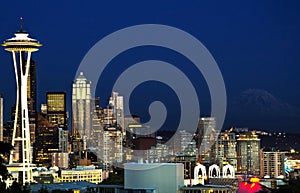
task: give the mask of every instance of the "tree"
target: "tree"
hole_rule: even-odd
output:
[[[22,193],[22,188],[20,184],[15,181],[14,181],[10,187],[9,188],[9,192],[12,193]]]
[[[1,175],[3,180],[7,180],[7,178],[8,178],[10,174],[8,172],[7,168],[5,164],[4,158],[5,156],[9,156],[11,151],[12,149],[13,151],[13,146],[11,144],[2,142],[1,140],[0,143],[0,175]]]
[[[8,191],[6,187],[6,183],[2,181],[0,183],[0,192],[3,193],[8,193]]]
[[[123,185],[124,183],[124,169],[120,168],[114,168],[113,172],[109,174],[109,178],[104,180],[103,180],[102,184],[116,184]]]

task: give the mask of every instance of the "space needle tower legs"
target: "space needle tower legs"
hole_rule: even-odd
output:
[[[14,66],[15,72],[17,89],[16,106],[13,131],[12,142],[14,149],[11,153],[9,161],[9,165],[15,165],[18,169],[20,171],[19,175],[22,174],[22,176],[19,176],[19,180],[22,180],[22,184],[28,183],[32,180],[31,171],[31,165],[30,140],[29,118],[28,115],[27,90],[27,81],[29,72],[30,64],[31,53],[38,50],[41,45],[37,40],[28,37],[29,35],[28,33],[22,30],[22,19],[21,22],[21,30],[15,33],[15,37],[8,39],[1,45],[5,47],[6,51],[12,52]]]

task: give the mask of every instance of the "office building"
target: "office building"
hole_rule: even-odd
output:
[[[285,167],[284,163],[285,155],[287,152],[271,151],[264,151],[262,150],[264,149],[260,150],[260,158],[261,156],[260,163],[260,176],[262,177],[275,178],[282,177],[282,179],[285,175]]]
[[[51,124],[56,125],[64,130],[68,130],[67,114],[66,105],[66,93],[64,92],[47,92],[47,116],[48,120]]]
[[[123,135],[125,135],[125,130],[124,113],[124,101],[123,96],[120,96],[119,93],[115,92],[113,92],[111,97],[109,103],[112,107],[113,108],[113,112],[114,116],[116,119],[117,124],[122,128]]]
[[[215,156],[215,159],[217,164],[221,167],[222,167],[228,164],[232,165],[235,169],[236,172],[237,170],[237,156],[236,145],[237,143],[236,138],[236,134],[230,130],[226,130],[228,131],[222,132],[220,133],[218,139],[215,144],[214,149],[216,158]]]
[[[93,149],[93,152],[98,156],[96,157],[101,157],[103,148],[103,129],[102,124],[104,119],[103,116],[103,110],[100,106],[100,98],[98,97],[93,99],[92,98],[91,107],[92,110],[91,115],[91,121],[92,127],[90,136],[87,142],[87,144],[83,144],[82,149],[81,151],[85,149],[85,145],[86,146],[91,149]],[[77,135],[77,138],[79,138],[79,135]],[[75,153],[76,153],[76,151],[72,151]],[[78,156],[80,153],[79,151],[79,153]]]
[[[47,120],[46,118],[39,114],[38,117],[38,127],[36,133],[37,141],[36,139],[35,152],[35,156],[34,160],[37,165],[40,166],[50,166],[52,158],[52,154],[60,151],[59,133],[59,129],[57,125],[54,125]]]
[[[107,170],[113,165],[117,165],[122,163],[123,161],[123,134],[121,128],[116,126],[107,125],[104,127],[103,136],[103,140],[102,144],[103,144],[102,156],[101,156],[103,160],[104,169]]]
[[[214,117],[202,117],[199,119],[198,128],[198,133],[197,131],[198,139],[198,144],[197,144],[199,148],[199,161],[204,164],[211,164],[215,163],[215,157],[214,152],[212,147],[217,139],[218,135],[216,128],[216,121]]]
[[[87,79],[81,71],[79,75],[73,82],[72,89],[72,132],[74,135],[77,130],[79,134],[85,141],[88,140],[88,142],[90,137],[91,139],[92,125],[92,119],[91,114],[92,116],[91,105],[91,82],[87,80]]]
[[[37,127],[37,108],[36,104],[37,98],[37,93],[36,71],[36,62],[32,60],[30,60],[30,64],[27,82],[27,96],[28,110],[29,120],[30,134],[30,138],[31,144],[34,144],[35,142],[35,131]],[[25,63],[25,57],[23,54],[23,63]]]
[[[240,133],[237,138],[237,173],[249,175],[260,175],[260,151],[259,153],[260,147],[260,140],[257,135],[253,132],[248,132],[244,133]]]
[[[69,154],[67,153],[52,153],[52,167],[57,166],[59,168],[63,168],[65,169],[69,167]]]
[[[156,145],[151,147],[151,148],[147,150],[147,154],[146,156],[147,160],[151,163],[162,163],[171,161],[172,156],[174,155],[173,150],[172,148],[165,144],[157,143]]]
[[[175,144],[175,146],[179,146],[179,154],[188,155],[192,156],[197,154],[197,153],[196,143],[194,139],[194,134],[192,133],[190,133],[185,130],[181,130],[180,132],[179,130],[179,135],[178,140],[179,138],[179,143]]]

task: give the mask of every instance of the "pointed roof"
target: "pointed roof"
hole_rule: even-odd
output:
[[[80,73],[76,80],[86,80],[88,79],[84,76],[83,72],[80,72]]]

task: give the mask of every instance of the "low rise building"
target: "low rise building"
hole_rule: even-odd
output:
[[[103,181],[102,170],[103,169],[96,169],[95,166],[76,166],[78,167],[71,169],[73,170],[62,170],[59,172],[58,179],[59,182],[73,182],[84,181],[93,183],[98,184],[102,182]]]

